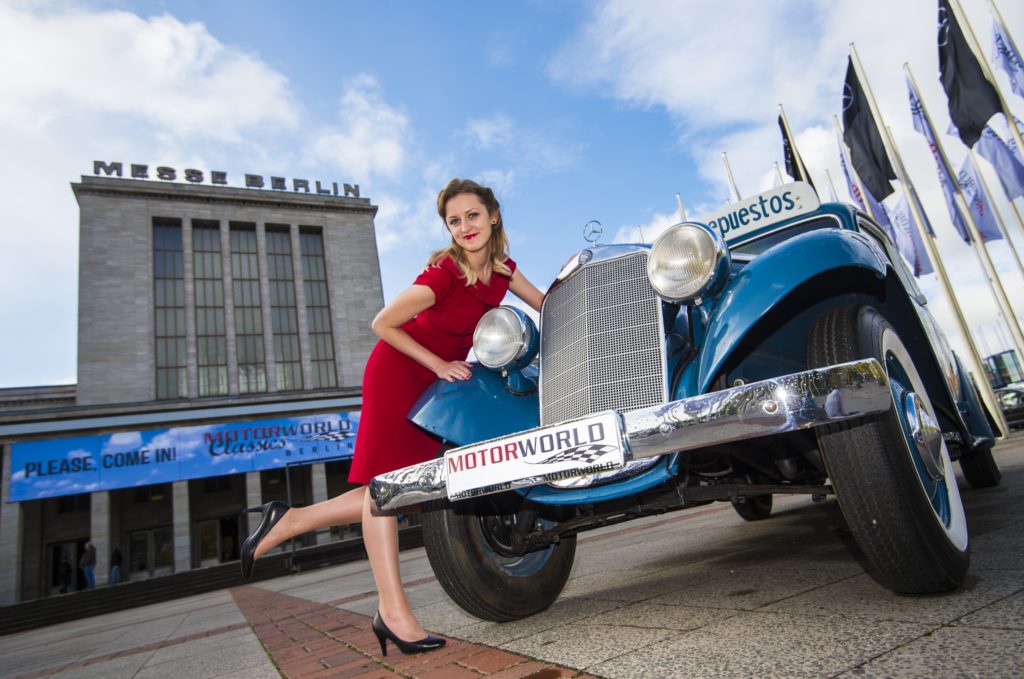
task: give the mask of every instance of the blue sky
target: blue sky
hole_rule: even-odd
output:
[[[5,212],[0,238],[0,319],[0,387],[74,382],[77,320],[77,208],[69,186],[100,160],[274,175],[354,183],[380,208],[376,222],[385,296],[390,298],[411,282],[428,252],[445,242],[433,204],[438,189],[453,175],[490,182],[502,201],[516,259],[530,278],[543,289],[569,255],[583,246],[582,225],[595,218],[604,224],[606,242],[652,236],[676,220],[676,191],[694,218],[720,208],[729,195],[720,154],[727,151],[741,194],[754,194],[773,185],[773,163],[782,160],[775,107],[784,104],[802,154],[823,192],[828,169],[845,199],[832,118],[837,113],[849,42],[855,42],[871,84],[940,237],[939,246],[985,352],[1002,348],[994,307],[974,256],[952,234],[928,149],[911,127],[901,67],[909,61],[937,127],[949,124],[937,73],[935,3],[853,0],[756,3],[742,0],[545,2],[161,2],[120,0],[65,2],[0,0],[0,58],[10,66],[0,74],[0,190]],[[1005,242],[989,246],[1011,298],[1024,287]],[[990,18],[984,0],[961,0],[985,50],[991,49]],[[996,1],[1016,42],[1024,42],[1024,3]],[[957,344],[943,297],[928,276],[921,281],[937,316]],[[1020,118],[1024,109],[1000,70],[997,80]],[[967,152],[953,137],[943,139],[955,165]],[[1019,250],[1024,239],[1005,201],[1000,201]]]

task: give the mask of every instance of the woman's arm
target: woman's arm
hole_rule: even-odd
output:
[[[396,297],[381,310],[373,320],[371,327],[379,337],[399,351],[431,370],[440,378],[450,381],[470,379],[471,372],[469,364],[464,361],[445,361],[415,340],[400,327],[422,311],[433,306],[436,300],[433,290],[425,285],[412,285]]]
[[[545,295],[536,287],[522,274],[518,267],[511,276],[509,288],[514,294],[528,304],[530,307],[539,312]]]

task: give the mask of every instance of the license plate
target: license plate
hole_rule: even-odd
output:
[[[586,418],[534,429],[451,450],[445,454],[444,464],[448,497],[455,500],[601,472],[623,468],[625,461],[620,416],[614,411],[608,411]]]

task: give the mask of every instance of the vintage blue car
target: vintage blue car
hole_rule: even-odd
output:
[[[885,230],[849,205],[820,202],[809,185],[794,182],[729,207],[702,222],[678,223],[648,245],[591,245],[570,258],[546,293],[538,329],[527,315],[510,306],[492,310],[479,322],[473,341],[479,365],[468,382],[438,382],[424,394],[408,417],[439,439],[439,458],[374,478],[371,495],[382,510],[421,503],[424,544],[433,569],[451,598],[474,616],[499,622],[543,611],[557,598],[570,574],[578,533],[629,519],[726,500],[746,520],[767,518],[774,494],[836,495],[845,518],[879,581],[900,593],[940,592],[960,586],[969,564],[969,536],[951,460],[957,460],[972,487],[994,486],[1001,478],[990,451],[998,431],[927,309],[926,301]]]

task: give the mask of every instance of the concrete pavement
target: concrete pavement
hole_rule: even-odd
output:
[[[627,523],[582,535],[572,576],[561,598],[547,611],[522,621],[500,624],[479,621],[452,604],[434,578],[422,549],[402,553],[403,573],[414,608],[426,628],[452,640],[444,652],[402,657],[393,647],[384,659],[368,626],[376,605],[371,574],[360,562],[54,626],[0,638],[0,677],[137,677],[141,678],[384,677],[632,677],[1024,677],[1024,432],[1018,432],[995,450],[1005,477],[1000,487],[978,491],[961,484],[973,543],[972,565],[963,588],[950,594],[924,597],[895,596],[871,580],[833,499],[817,504],[804,497],[777,498],[771,519],[747,524],[724,503]]]

